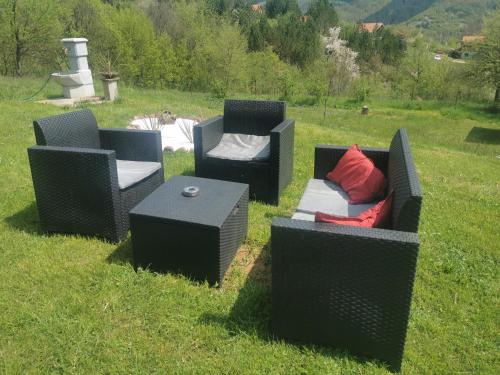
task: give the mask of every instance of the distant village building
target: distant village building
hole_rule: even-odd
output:
[[[384,28],[384,24],[382,23],[362,23],[360,26],[361,29],[366,31],[370,33],[372,33],[380,29]]]
[[[253,4],[251,5],[251,9],[253,12],[260,13],[260,14],[264,13],[265,2],[259,2],[261,3]]]
[[[461,40],[460,45],[461,58],[464,59],[468,59],[472,58],[475,54],[477,50],[477,44],[482,42],[484,40],[484,36],[478,35],[464,35]]]
[[[481,42],[484,40],[484,36],[478,35],[464,35],[462,38],[462,45],[468,45],[476,43]]]

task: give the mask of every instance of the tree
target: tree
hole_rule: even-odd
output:
[[[306,66],[319,56],[320,50],[320,39],[316,29],[312,23],[302,21],[298,15],[294,14],[288,14],[279,18],[275,34],[276,40],[275,49],[281,59],[302,68]]]
[[[328,31],[332,27],[337,25],[339,20],[337,13],[332,3],[328,0],[314,0],[311,4],[309,8],[308,13],[321,32],[324,33]]]
[[[260,51],[264,49],[265,45],[265,40],[263,35],[259,28],[258,24],[253,24],[250,28],[250,30],[248,38],[248,47],[249,51]]]
[[[38,66],[53,66],[59,50],[62,28],[59,18],[59,14],[55,2],[47,0],[0,0],[0,45],[2,49],[2,58],[4,65],[3,69],[5,73],[19,76],[30,70],[38,69]],[[26,68],[28,65],[31,69]]]
[[[104,4],[99,0],[73,0],[66,2],[68,9],[68,13],[65,19],[65,36],[86,37],[89,41],[88,46],[89,64],[94,69],[102,69],[102,63],[110,58],[114,61],[118,62],[118,56],[116,34],[112,29],[112,23],[110,19],[110,15],[119,12],[109,4]],[[126,78],[124,74],[122,78]]]
[[[402,36],[395,34],[387,28],[380,28],[374,33],[375,41],[375,48],[383,63],[391,65],[398,65],[403,57],[406,50],[406,43]]]
[[[290,67],[279,59],[279,57],[268,47],[262,51],[249,53],[249,62],[248,69],[251,92],[255,95],[269,94],[273,95],[277,93],[281,94],[282,84],[282,78]]]
[[[116,41],[115,56],[120,74],[125,80],[135,85],[145,87],[158,87],[163,86],[172,79],[173,73],[173,67],[168,63],[172,61],[172,48],[169,37],[166,35],[159,37],[155,34],[154,28],[152,23],[143,12],[137,12],[132,6],[115,11],[107,21],[110,25],[110,31]]]
[[[155,30],[158,34],[168,33],[170,36],[178,41],[180,32],[178,31],[180,27],[178,17],[176,13],[176,10],[172,2],[168,1],[157,1],[150,4],[148,8],[146,9],[146,13],[153,23]]]
[[[280,16],[290,12],[295,13],[299,13],[300,11],[297,0],[268,0],[265,5],[266,13],[270,18],[276,18]]]
[[[225,22],[219,26],[215,35],[206,35],[201,48],[201,57],[209,83],[209,87],[213,93],[220,97],[224,97],[230,90],[235,90],[241,87],[246,87],[247,63],[247,57],[246,53],[247,47],[246,41],[237,28]],[[224,41],[224,45],[219,44],[222,39]]]
[[[329,63],[329,67],[328,71],[329,75],[329,94],[340,94],[351,82],[355,78],[359,75],[359,68],[356,62],[357,53],[346,46],[346,42],[339,37],[341,31],[340,27],[336,27],[329,30],[329,35],[326,40],[326,45],[325,49]]]
[[[359,25],[354,25],[351,27],[343,28],[342,32],[342,36],[347,42],[348,47],[358,52],[358,60],[362,63],[369,63],[376,54],[375,42],[373,36],[373,34],[364,29]]]
[[[321,58],[316,59],[314,62],[303,71],[303,76],[304,84],[307,94],[313,97],[315,104],[319,103],[323,99],[327,101],[329,94],[330,84],[328,76],[328,62],[326,55]],[[326,117],[326,113],[324,113],[324,117]]]
[[[406,50],[406,43],[402,36],[396,34],[388,28],[380,28],[374,32],[369,32],[361,27],[361,25],[355,25],[343,29],[342,33],[342,37],[348,41],[348,46],[352,49],[358,52],[358,61],[365,64],[365,67],[372,69],[378,65],[373,62],[379,61],[388,65],[398,65],[403,57]]]
[[[209,9],[219,15],[221,15],[228,10],[228,5],[227,0],[207,0],[207,5]]]
[[[485,24],[483,30],[484,40],[478,44],[478,50],[470,69],[470,76],[482,83],[493,87],[495,91],[494,100],[494,105],[497,110],[500,110],[500,10],[493,13],[485,20]]]
[[[325,80],[327,87],[326,91],[327,95],[324,101],[324,117],[326,117],[326,111],[328,95],[334,95],[339,94],[346,89],[355,78],[359,76],[359,68],[356,62],[357,53],[345,45],[348,43],[340,38],[341,27],[335,27],[329,29],[329,35],[326,39],[325,54],[326,52],[326,60],[324,64]]]
[[[402,63],[403,81],[403,85],[408,85],[409,95],[411,100],[415,99],[422,93],[426,86],[426,78],[431,65],[431,56],[428,44],[423,38],[422,35],[416,38],[414,43],[408,51]]]
[[[265,48],[268,43],[271,44],[271,30],[269,26],[267,18],[265,15],[261,15],[256,20],[254,19],[252,24],[249,26],[248,37],[248,45],[249,51],[261,51]]]

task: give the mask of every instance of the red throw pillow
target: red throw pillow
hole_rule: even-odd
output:
[[[384,175],[364,153],[359,149],[358,145],[355,144],[343,155],[333,170],[328,173],[326,177],[333,182],[341,186],[344,191],[349,195],[350,200],[349,204],[358,204],[371,202],[383,196],[386,182]]]
[[[315,222],[324,222],[350,226],[365,227],[380,228],[386,226],[389,221],[390,217],[393,198],[393,191],[384,199],[371,208],[354,217],[346,217],[326,214],[320,212],[316,212],[315,217]]]

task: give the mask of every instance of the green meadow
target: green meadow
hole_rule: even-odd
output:
[[[291,216],[313,171],[314,148],[316,144],[359,145],[387,147],[397,128],[407,128],[424,196],[419,233],[421,244],[402,373],[415,374],[500,373],[499,351],[500,167],[500,116],[489,112],[479,104],[460,103],[456,106],[444,103],[425,101],[371,100],[369,116],[360,115],[360,106],[342,98],[330,100],[325,118],[322,106],[288,106],[288,117],[296,119],[294,178],[282,196],[279,207],[252,202],[249,209],[249,232],[226,276],[223,288],[211,288],[205,283],[196,283],[180,275],[152,273],[132,268],[130,238],[118,245],[89,237],[44,233],[40,230],[26,149],[35,143],[32,120],[71,110],[23,100],[39,89],[40,80],[0,78],[0,373],[11,374],[47,373],[240,374],[384,374],[388,370],[377,361],[362,360],[338,349],[279,341],[270,334],[270,224],[274,216]],[[114,103],[90,105],[101,127],[125,127],[133,116],[169,109],[175,114],[208,117],[222,113],[223,101],[206,94],[166,90],[145,90],[120,86],[121,99]],[[180,174],[194,175],[193,153],[166,153],[164,157],[166,178]],[[58,96],[61,89],[51,82],[37,98]]]

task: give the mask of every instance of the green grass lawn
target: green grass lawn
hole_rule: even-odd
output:
[[[344,352],[328,348],[288,343],[273,339],[268,330],[270,311],[270,224],[273,216],[291,216],[308,179],[312,177],[314,146],[320,143],[387,147],[396,129],[404,126],[408,131],[424,195],[420,232],[421,246],[403,366],[404,373],[500,373],[499,344],[500,163],[500,119],[477,105],[455,107],[432,102],[371,101],[369,116],[359,116],[359,107],[340,100],[329,108],[326,121],[321,107],[289,107],[287,115],[296,119],[295,168],[293,181],[283,194],[279,208],[258,203],[250,204],[248,237],[228,272],[223,289],[212,288],[177,275],[159,275],[143,271],[135,272],[132,266],[130,241],[117,245],[86,237],[63,235],[47,235],[40,232],[26,149],[35,143],[32,120],[59,113],[66,109],[19,100],[36,91],[42,81],[0,79],[0,373],[63,373],[296,374],[387,373],[385,367],[373,361],[362,361]],[[205,94],[120,88],[122,99],[117,103],[91,106],[101,127],[124,127],[133,115],[157,112],[166,108],[179,115],[199,115],[206,117],[222,112],[223,101]],[[194,171],[193,155],[186,153],[165,153],[165,177]],[[61,90],[51,83],[40,96],[56,96]]]

